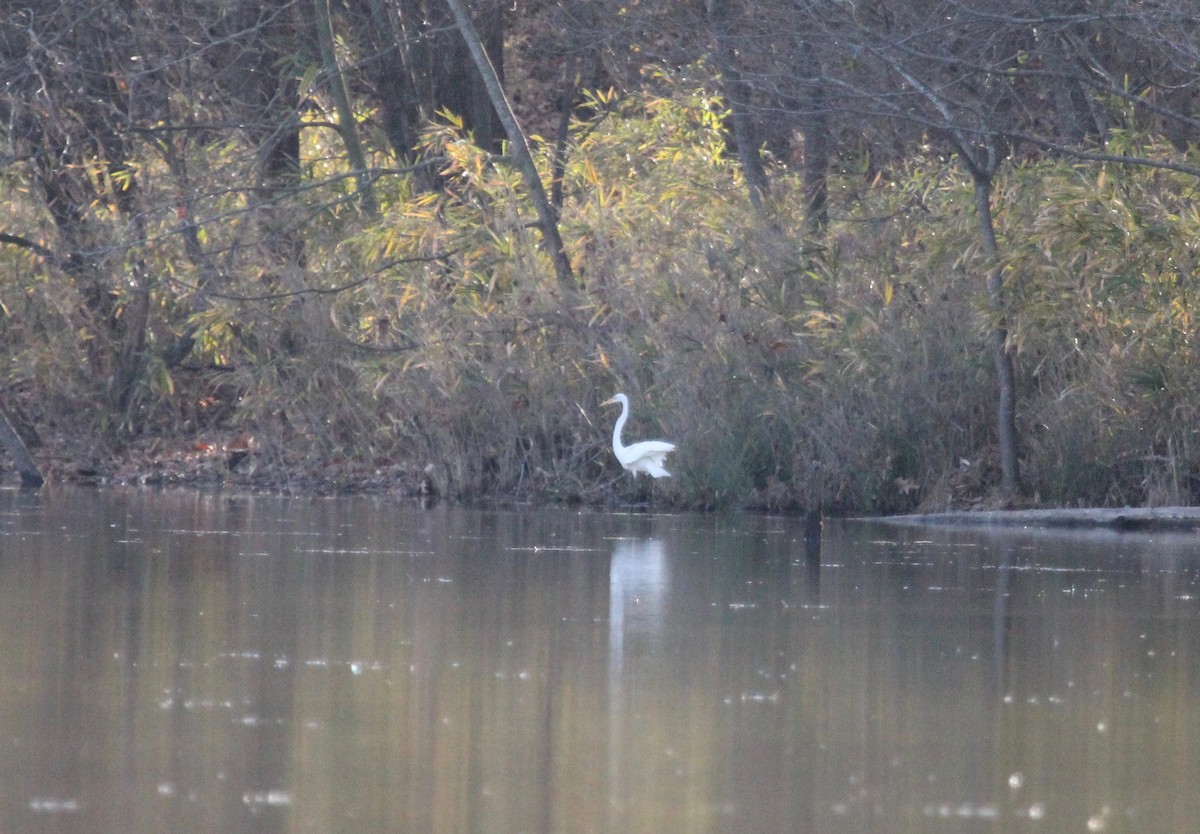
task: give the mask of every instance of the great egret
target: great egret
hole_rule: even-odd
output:
[[[622,466],[636,477],[639,472],[644,472],[655,478],[670,477],[670,473],[664,467],[664,457],[675,449],[674,443],[658,440],[650,440],[637,442],[625,447],[621,439],[621,433],[629,414],[629,402],[625,393],[619,393],[601,405],[620,403],[622,410],[614,426],[612,443],[614,453]]]

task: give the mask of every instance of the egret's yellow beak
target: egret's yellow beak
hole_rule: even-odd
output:
[[[605,401],[600,404],[601,406],[605,406],[617,403],[615,396]]]

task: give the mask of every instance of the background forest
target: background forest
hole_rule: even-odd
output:
[[[623,477],[607,446],[615,414],[597,405],[620,389],[634,401],[627,437],[665,436],[679,445],[654,500],[679,506],[870,512],[1020,504],[1194,504],[1200,491],[1200,346],[1197,341],[1200,154],[1200,9],[1193,0],[562,0],[32,0],[0,10],[0,343],[5,361],[0,407],[51,478],[216,483],[301,491],[382,490],[474,500],[626,501],[647,497],[649,486]]]

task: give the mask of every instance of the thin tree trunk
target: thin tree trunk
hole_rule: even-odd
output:
[[[288,0],[237,0],[236,9],[253,35],[253,47],[238,57],[246,76],[246,88],[241,97],[248,124],[249,139],[257,146],[257,176],[246,197],[260,238],[259,251],[266,264],[262,283],[270,291],[281,290],[292,295],[279,312],[278,345],[290,356],[301,356],[330,337],[329,297],[307,295],[308,283],[307,256],[308,242],[300,227],[298,209],[290,197],[303,180],[299,81],[291,67],[297,45],[294,36],[305,8]]]
[[[174,369],[190,354],[194,346],[198,325],[190,321],[192,316],[209,308],[208,293],[221,273],[205,249],[202,241],[201,224],[196,218],[193,205],[195,190],[192,184],[186,157],[171,141],[165,141],[156,145],[174,180],[179,208],[180,231],[186,255],[197,271],[196,285],[198,290],[188,301],[191,314],[181,333],[162,348],[162,357],[167,369]]]
[[[551,257],[560,286],[574,289],[576,281],[565,252],[558,226],[557,216],[550,203],[525,138],[502,88],[498,75],[471,20],[462,0],[447,0],[459,30],[466,42],[492,103],[507,135],[516,164],[524,179],[537,212],[545,246]]]
[[[760,138],[749,113],[750,85],[744,79],[737,64],[736,51],[729,25],[730,11],[727,0],[709,0],[707,9],[715,41],[717,62],[722,76],[722,85],[729,109],[729,120],[736,152],[749,193],[751,202],[756,210],[762,210],[764,198],[769,191],[769,182],[759,149]]]
[[[333,101],[338,114],[338,131],[346,148],[350,163],[354,169],[363,212],[371,218],[379,212],[371,177],[367,170],[367,160],[360,138],[357,123],[345,80],[337,59],[333,34],[329,0],[313,0],[314,14],[322,63],[327,74]]]
[[[44,483],[44,479],[20,436],[16,431],[4,411],[0,408],[0,444],[8,453],[13,460],[24,488],[40,488]]]
[[[405,31],[405,13],[403,4],[394,4],[389,0],[367,0],[369,14],[363,25],[368,29],[359,35],[378,52],[378,60],[371,72],[372,81],[378,92],[381,109],[381,122],[392,148],[403,165],[413,165],[419,161],[418,145],[420,136],[420,92],[414,76],[413,52],[416,48]],[[422,166],[413,173],[420,190],[429,191],[436,189],[437,178],[431,166]]]
[[[1015,371],[1011,355],[1006,348],[1007,334],[1005,321],[1002,316],[990,336],[991,352],[997,379],[998,405],[998,438],[1000,449],[1002,488],[1007,495],[1013,496],[1019,491],[1020,479],[1017,434],[1015,416],[1016,412]],[[999,253],[991,208],[992,181],[991,177],[977,172],[974,177],[974,193],[984,250],[993,257]],[[1002,307],[1002,270],[997,266],[987,276],[987,288],[991,304],[996,308]]]
[[[108,389],[108,400],[111,411],[119,422],[118,427],[123,426],[130,412],[137,386],[145,368],[145,354],[147,329],[151,304],[151,294],[150,281],[141,262],[133,269],[134,281],[129,300],[122,312],[121,319],[124,329],[118,343],[118,351]]]
[[[997,428],[1001,468],[1001,488],[1008,497],[1014,497],[1020,490],[1020,479],[1016,420],[1016,389],[1014,364],[1007,350],[1007,330],[1002,312],[989,340],[997,382],[998,403]],[[973,179],[976,208],[984,251],[994,258],[999,254],[991,207],[992,185],[1002,157],[1000,137],[993,132],[981,137],[951,126],[951,138]],[[900,65],[893,64],[893,68],[916,90],[934,106],[948,126],[957,124],[950,103]],[[1003,272],[996,266],[987,276],[987,289],[991,305],[999,311],[1003,305]]]
[[[565,84],[559,103],[559,121],[556,132],[551,175],[551,192],[550,196],[552,207],[556,215],[560,216],[565,197],[563,181],[567,159],[567,151],[570,134],[570,125],[574,101],[579,89],[579,58],[573,54],[568,58]]]
[[[830,131],[830,121],[826,91],[822,84],[822,70],[809,40],[799,39],[797,43],[798,68],[805,82],[802,93],[799,121],[804,142],[803,185],[806,211],[804,225],[806,233],[817,238],[824,237],[829,221],[828,200],[828,171],[834,147],[834,141]]]

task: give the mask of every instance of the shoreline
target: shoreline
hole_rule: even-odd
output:
[[[873,517],[862,519],[882,523],[916,526],[954,526],[1035,527],[1049,529],[1104,529],[1123,532],[1171,531],[1184,532],[1200,530],[1200,507],[1173,506],[1149,508],[1106,508],[994,510],[949,512]]]

